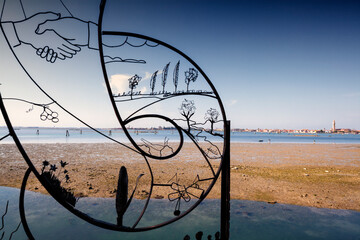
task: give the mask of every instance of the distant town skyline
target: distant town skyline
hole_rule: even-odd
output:
[[[275,128],[231,128],[232,131],[239,132],[252,132],[275,133],[341,133],[360,134],[360,129],[342,128],[336,128],[335,120],[332,121],[332,127],[330,128],[312,129],[307,128],[297,129]],[[133,129],[134,130],[166,130],[175,129],[174,127],[160,126],[147,128],[149,127],[130,127],[132,126],[128,127],[129,130]],[[61,127],[59,128],[69,129],[73,128],[76,129],[80,129],[77,127],[73,127],[69,126],[67,127]],[[26,127],[23,128],[40,128],[42,127],[34,126],[30,126]],[[117,128],[101,128],[104,129],[121,129],[121,127]],[[223,131],[222,127],[221,129],[214,129],[217,131]],[[24,126],[15,126],[15,128],[21,128]],[[1,128],[6,127],[4,124],[4,126],[0,125]]]
[[[252,129],[253,130],[259,129],[264,130],[274,131],[279,130],[298,130],[298,131],[302,130],[315,131],[334,132],[349,132],[352,130],[357,131],[355,132],[360,132],[360,129],[344,127],[345,126],[337,127],[336,126],[336,122],[334,119],[330,127],[316,128],[307,128],[307,127],[299,129],[280,128],[260,128],[262,127]],[[238,128],[241,129],[250,129],[252,128]]]

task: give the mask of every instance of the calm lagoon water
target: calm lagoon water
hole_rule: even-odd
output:
[[[22,143],[90,143],[111,142],[111,140],[89,129],[76,129],[54,128],[18,128],[15,130]],[[271,142],[272,143],[330,143],[341,144],[345,143],[352,144],[360,144],[360,134],[319,134],[315,135],[305,134],[291,134],[283,133],[279,134],[273,133],[261,133],[233,132],[231,135],[231,142],[254,143],[261,141],[265,143]],[[142,132],[138,136],[134,130],[130,130],[130,134],[136,139],[141,137],[154,142],[163,142],[166,137],[171,141],[175,141],[178,139],[176,131],[166,130],[158,131],[155,133],[154,131]],[[109,129],[98,129],[104,134],[124,143],[129,142],[122,130],[118,130],[112,129],[110,134]],[[0,127],[0,137],[6,135],[9,131],[4,127]],[[1,141],[1,143],[13,143],[11,136]],[[216,138],[208,135],[210,141],[216,142],[221,140],[221,138]],[[70,136],[66,137],[66,131],[68,130]],[[39,129],[39,135],[36,134]]]
[[[231,227],[230,231],[231,239],[307,239],[323,239],[360,240],[360,211],[322,209],[280,204],[273,205],[262,202],[231,200]],[[101,229],[78,219],[58,204],[49,196],[31,192],[27,192],[25,202],[27,218],[31,230],[36,239],[47,239],[58,240],[71,239],[105,239],[109,240],[116,239],[177,239],[182,240],[186,233],[193,237],[197,231],[203,231],[205,235],[214,234],[219,228],[219,200],[206,200],[188,216],[177,222],[156,230],[139,233],[121,233]],[[4,218],[6,227],[0,231],[0,235],[5,231],[4,239],[8,239],[10,234],[16,227],[19,222],[18,201],[19,189],[0,187],[0,216],[4,213],[7,199],[9,202],[9,209]],[[79,200],[77,207],[81,209],[86,208],[88,213],[92,216],[111,221],[115,219],[114,200],[101,198],[84,198]],[[144,217],[145,223],[158,216],[163,217],[160,206],[167,200],[155,200],[150,203],[152,207],[152,211],[146,213]],[[14,234],[12,239],[27,239],[21,226],[19,230]],[[133,208],[141,204],[141,200],[135,200]]]

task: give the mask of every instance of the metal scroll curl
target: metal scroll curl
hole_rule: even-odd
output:
[[[178,154],[182,147],[184,142],[184,136],[183,138],[182,128],[171,119],[165,116],[156,114],[147,114],[145,115],[138,115],[127,120],[123,122],[123,126],[125,126],[136,120],[150,118],[157,118],[165,120],[165,121],[170,123],[176,130],[179,136],[179,142],[175,150],[171,147],[170,147],[166,141],[162,144],[154,144],[143,139],[143,144],[137,144],[133,139],[135,148],[144,155],[148,157],[160,160],[165,159],[169,159],[173,157]],[[171,149],[171,153],[166,155],[161,154],[166,148]],[[152,150],[159,153],[160,154],[155,154],[150,150]],[[144,148],[148,150],[146,152]]]

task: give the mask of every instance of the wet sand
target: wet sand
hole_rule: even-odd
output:
[[[231,198],[261,201],[272,203],[281,203],[328,208],[360,210],[360,144],[341,144],[249,143],[231,143]],[[147,165],[142,157],[123,147],[119,147],[114,144],[100,144],[24,144],[25,148],[37,169],[41,172],[42,162],[47,159],[52,165],[56,163],[58,168],[55,174],[66,188],[71,189],[77,197],[87,196],[96,197],[115,197],[119,170],[122,165],[127,166],[129,178],[129,192],[134,188],[136,179],[140,173],[146,173],[140,180],[134,198],[147,198],[149,191],[150,174]],[[212,176],[207,163],[202,158],[193,145],[186,142],[180,155],[170,161],[148,161],[153,168],[154,182],[159,183],[172,184],[177,176],[180,184],[190,185],[198,174],[204,178]],[[20,188],[23,175],[27,169],[27,165],[14,145],[10,144],[0,144],[0,186],[7,186]],[[167,198],[173,189],[169,187],[154,187],[152,197],[159,198]],[[33,177],[28,182],[27,189],[37,191],[44,192],[37,180]],[[65,183],[65,175],[59,164],[60,160],[65,161],[70,164],[65,167],[70,177],[69,183]],[[208,198],[220,198],[220,184],[216,183]],[[216,172],[219,165],[219,160],[211,160],[211,164]],[[205,189],[210,181],[205,181],[200,187]]]

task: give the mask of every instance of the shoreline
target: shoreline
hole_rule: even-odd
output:
[[[265,203],[273,205],[274,204],[288,205],[293,206],[308,207],[313,208],[326,209],[331,210],[335,208],[322,208],[318,207],[306,206],[294,204],[282,203],[278,203],[262,201],[255,200],[239,199],[230,199],[230,202],[235,201],[255,202],[261,203]],[[96,199],[113,200],[113,198],[107,197],[84,197],[85,201],[87,199]],[[18,191],[20,191],[20,189],[18,188],[2,186],[0,186],[0,193],[2,189],[2,188],[8,189]],[[49,194],[47,193],[42,193],[38,191],[34,191],[26,190],[29,191],[35,194],[40,194],[45,196],[49,196]],[[355,213],[360,213],[360,211],[356,210],[348,209],[334,209],[337,210],[351,211]],[[206,200],[212,201],[216,200],[220,201],[220,198],[208,198],[208,197],[203,200],[204,201],[208,201]],[[152,198],[152,201],[167,201],[167,199],[162,199]],[[146,200],[144,199],[140,199],[134,198],[135,200],[144,201]]]
[[[325,208],[344,209],[360,211],[360,144],[329,144],[287,143],[231,143],[231,199],[259,201]],[[125,164],[129,170],[129,191],[133,190],[135,180],[139,172],[147,172],[147,167],[143,160],[122,147],[118,148],[113,144],[104,143],[50,144],[24,144],[24,147],[28,152],[39,172],[42,160],[47,159],[51,164],[63,160],[69,163],[68,168],[71,178],[67,187],[74,190],[78,197],[115,197],[114,189],[117,183],[119,167]],[[154,172],[154,180],[166,182],[173,177],[173,172],[186,173],[193,173],[194,169],[206,175],[207,166],[195,153],[195,149],[190,143],[184,143],[182,158],[172,161],[156,162],[158,170]],[[0,144],[0,186],[20,188],[22,177],[27,167],[15,145]],[[41,186],[33,176],[28,181],[28,190],[44,192]],[[152,198],[166,198],[169,190],[154,187]],[[207,198],[212,199],[220,198],[220,185],[218,180]],[[146,197],[147,186],[140,183],[139,190],[134,197],[140,199]],[[186,174],[181,175],[184,181],[193,181],[193,174],[187,179]],[[216,160],[211,163],[216,171],[220,161]],[[146,182],[148,176],[144,176],[142,181]]]

